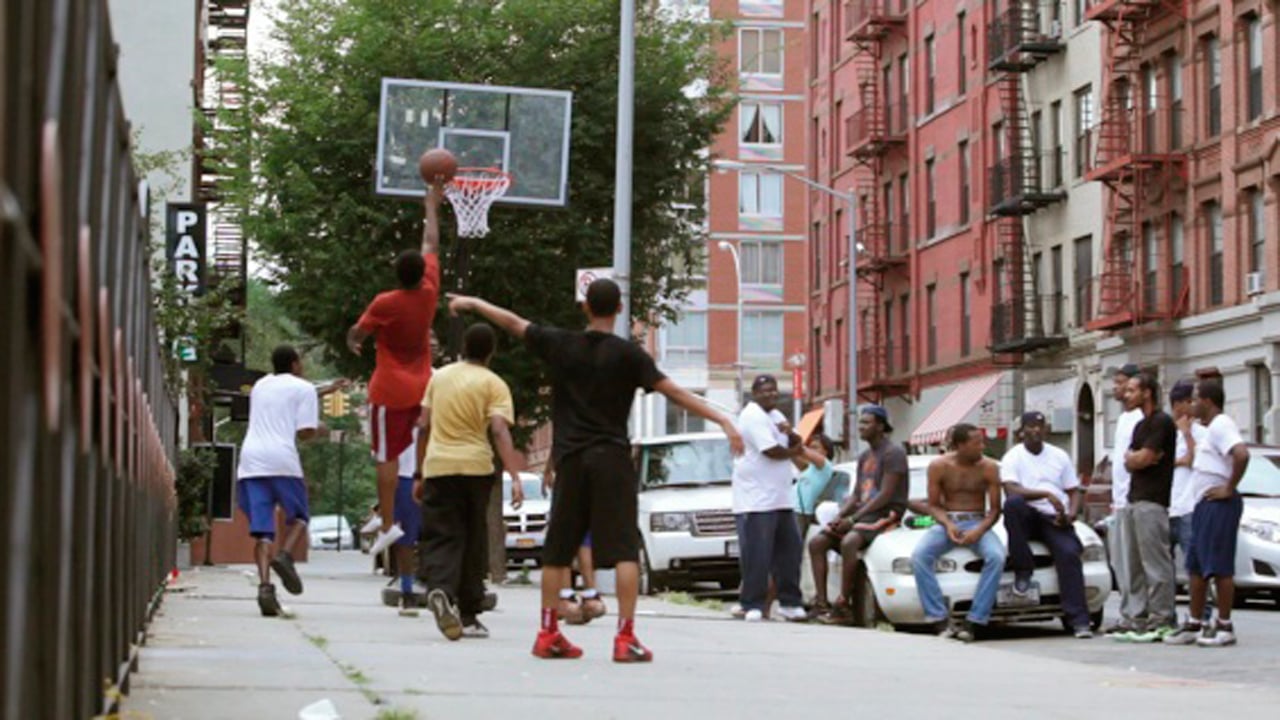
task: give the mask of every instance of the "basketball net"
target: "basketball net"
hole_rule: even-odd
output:
[[[459,236],[467,238],[484,237],[489,233],[488,214],[491,205],[508,190],[512,182],[511,174],[495,168],[459,168],[453,179],[446,184],[445,194],[454,209]]]

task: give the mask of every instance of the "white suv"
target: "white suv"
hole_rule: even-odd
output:
[[[727,438],[719,431],[655,437],[636,441],[639,485],[638,522],[643,542],[641,558],[641,592],[647,594],[660,588],[702,581],[718,582],[723,589],[737,588],[740,579],[736,528],[732,508],[731,482],[733,459]]]

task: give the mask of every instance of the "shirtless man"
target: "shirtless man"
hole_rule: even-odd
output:
[[[928,622],[941,626],[943,636],[969,642],[975,638],[974,626],[987,626],[995,602],[1006,558],[1005,546],[991,530],[1000,516],[1001,488],[998,463],[984,456],[985,439],[982,431],[970,424],[962,423],[954,426],[949,433],[951,452],[933,461],[928,468],[928,511],[937,523],[926,532],[913,553],[912,562],[917,589]],[[950,612],[936,576],[935,564],[940,557],[957,545],[968,548],[983,560],[982,570],[969,613],[962,625],[949,625]]]

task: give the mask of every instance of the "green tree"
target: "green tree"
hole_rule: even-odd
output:
[[[238,178],[229,195],[241,206],[243,227],[269,265],[278,269],[279,300],[301,331],[322,341],[338,370],[355,378],[371,371],[372,352],[356,358],[344,348],[343,335],[373,295],[394,285],[389,261],[399,250],[419,244],[422,208],[418,203],[375,197],[371,191],[381,77],[400,77],[564,89],[574,91],[569,201],[567,209],[494,208],[490,218],[491,235],[473,244],[468,290],[514,308],[532,318],[566,326],[582,326],[581,314],[568,299],[575,268],[611,264],[619,3],[604,0],[284,0],[275,36],[285,50],[257,66],[250,82],[248,132],[241,126],[227,136],[228,157],[251,157],[227,163]],[[732,110],[726,74],[713,49],[721,28],[660,17],[655,3],[643,3],[637,18],[632,284],[634,316],[670,315],[690,288],[690,278],[672,267],[698,268],[705,242],[700,209],[678,214],[671,208],[701,188],[707,161],[704,153]],[[547,415],[547,398],[539,392],[546,379],[524,348],[505,344],[494,366],[511,384],[521,419],[536,423]],[[450,268],[452,223],[447,212],[441,265]],[[441,311],[436,330],[444,338],[448,322]],[[706,91],[692,94],[687,88],[702,83]],[[445,288],[454,287],[446,269]]]

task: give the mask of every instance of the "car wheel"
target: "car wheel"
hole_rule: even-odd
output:
[[[855,576],[853,594],[854,598],[853,610],[855,626],[874,629],[879,623],[884,621],[885,617],[877,601],[874,590],[867,573],[865,564],[860,563]]]

